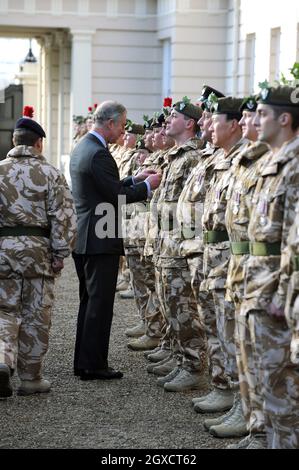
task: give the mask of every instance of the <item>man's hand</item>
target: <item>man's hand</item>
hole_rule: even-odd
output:
[[[53,260],[51,265],[52,267],[53,272],[57,274],[58,273],[64,268],[64,262],[63,258],[53,257]]]
[[[293,338],[291,341],[290,348],[291,352],[291,356],[290,358],[292,363],[296,365],[299,365],[299,338]]]
[[[151,189],[152,190],[156,189],[160,184],[162,176],[162,174],[158,173],[150,175],[146,179],[146,181],[149,182]]]
[[[141,182],[148,178],[151,175],[155,175],[156,173],[156,171],[154,170],[152,170],[148,169],[150,170],[145,170],[139,174],[135,176],[134,175],[135,182]]]

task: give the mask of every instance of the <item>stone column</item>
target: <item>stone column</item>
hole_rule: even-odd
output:
[[[71,119],[73,115],[86,115],[88,108],[92,102],[92,37],[96,30],[71,30],[72,43],[71,66]]]

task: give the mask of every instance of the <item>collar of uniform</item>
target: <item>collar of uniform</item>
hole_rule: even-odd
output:
[[[195,137],[186,141],[185,143],[178,147],[176,145],[168,154],[168,158],[171,159],[175,158],[179,155],[187,151],[192,150],[199,150],[201,149],[203,145],[203,141],[197,137]]]
[[[216,147],[215,147],[210,144],[210,145],[204,148],[201,152],[201,156],[204,157],[208,157],[213,155],[220,149]]]
[[[11,157],[15,158],[22,157],[27,157],[38,158],[45,161],[45,157],[44,157],[40,154],[38,152],[34,147],[30,146],[22,145],[18,145],[9,151],[6,158]]]
[[[280,149],[273,157],[270,161],[271,165],[274,164],[278,164],[283,165],[293,158],[299,155],[299,137],[295,136],[297,137],[295,137],[289,141],[285,142]]]
[[[258,159],[267,152],[271,151],[267,144],[263,142],[258,141],[250,144],[248,148],[246,148],[241,152],[239,161],[240,165],[244,165],[244,166],[248,164],[248,161],[252,162]]]
[[[232,160],[243,150],[242,146],[246,147],[247,146],[249,141],[246,139],[240,139],[231,149],[225,156],[224,151],[223,149],[219,149],[219,154],[217,157],[218,162],[216,161],[214,168],[216,170],[226,170],[230,168],[232,164]]]

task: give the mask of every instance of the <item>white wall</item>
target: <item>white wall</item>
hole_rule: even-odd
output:
[[[203,84],[208,84],[221,90],[225,91],[227,32],[227,10],[228,4],[227,0],[218,0],[214,1],[208,0],[180,0],[174,1],[158,0],[158,36],[161,40],[170,38],[171,44],[171,86],[172,96],[176,100],[187,94],[194,102],[200,94]]]
[[[280,49],[280,71],[290,78],[288,70],[299,57],[298,52],[298,35],[299,13],[298,2],[291,0],[286,0],[282,1],[278,0],[241,0],[240,5],[240,31],[239,54],[238,77],[238,93],[243,94],[249,92],[244,85],[246,72],[245,62],[246,38],[248,34],[256,33],[256,78],[255,89],[257,90],[258,82],[270,78],[271,36],[271,30],[277,28],[281,28]]]

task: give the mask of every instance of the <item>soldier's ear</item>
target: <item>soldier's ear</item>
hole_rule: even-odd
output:
[[[34,149],[35,147],[38,151],[42,152],[43,148],[43,138],[41,137],[39,138],[38,138],[34,145]]]
[[[286,127],[292,124],[292,117],[290,113],[287,113],[285,112],[281,114],[278,119],[279,122],[282,127]]]

